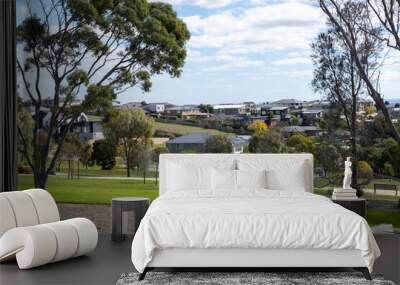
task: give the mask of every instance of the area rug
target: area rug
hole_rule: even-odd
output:
[[[393,282],[385,280],[379,276],[374,276],[372,281],[366,280],[361,273],[355,272],[322,272],[318,273],[304,272],[278,272],[280,273],[268,272],[264,273],[260,272],[246,272],[242,273],[238,272],[177,272],[148,272],[144,280],[138,282],[138,273],[133,273],[123,274],[117,282],[117,285],[142,285],[153,284],[162,285],[166,284],[175,285],[198,284],[227,285],[239,285],[256,284],[277,285],[318,284],[331,285],[357,285],[361,284],[376,285],[395,285]]]

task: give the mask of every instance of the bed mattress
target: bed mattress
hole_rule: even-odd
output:
[[[195,191],[186,191],[182,193],[167,193],[161,196],[154,201],[143,219],[133,240],[132,247],[132,261],[136,269],[140,272],[151,262],[157,250],[170,249],[292,249],[351,250],[359,250],[366,266],[371,272],[375,259],[381,254],[367,222],[360,216],[334,203],[328,198],[306,192],[257,189],[249,189],[227,193],[222,191],[219,195],[200,195]]]

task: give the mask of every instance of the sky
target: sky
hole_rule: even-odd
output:
[[[157,75],[152,78],[153,85],[150,92],[144,93],[137,88],[131,88],[117,97],[123,103],[135,101],[160,102],[169,102],[175,104],[212,104],[251,101],[258,103],[291,98],[306,100],[320,99],[322,95],[313,93],[311,86],[313,68],[310,57],[311,52],[310,45],[317,35],[326,28],[326,21],[315,0],[160,0],[171,4],[181,19],[186,23],[192,37],[187,44],[187,59],[180,78],[172,78],[168,75]],[[381,86],[385,99],[400,98],[399,90],[400,74],[400,51],[395,54],[389,54],[381,75]],[[24,18],[24,0],[18,0],[18,18]]]
[[[123,102],[143,100],[150,102],[168,102],[178,104],[223,103],[248,101],[263,102],[292,98],[303,100],[321,99],[321,95],[313,93],[311,85],[313,67],[310,58],[310,43],[325,27],[325,19],[315,1],[309,0],[163,0],[172,4],[179,17],[186,23],[191,33],[191,38],[187,45],[188,54],[181,78],[174,78],[164,75],[153,78],[153,86],[151,92],[145,94],[134,88],[120,95],[118,99]],[[381,87],[386,99],[400,97],[398,90],[400,85],[400,56],[390,56],[381,76]]]

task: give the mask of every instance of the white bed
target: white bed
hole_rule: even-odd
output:
[[[363,273],[368,278],[375,259],[381,254],[367,223],[362,217],[335,204],[325,197],[313,194],[313,157],[309,154],[240,154],[236,155],[208,154],[167,154],[160,157],[160,197],[153,202],[141,223],[132,243],[132,262],[143,278],[148,269],[156,267],[241,267],[351,267],[364,269]]]

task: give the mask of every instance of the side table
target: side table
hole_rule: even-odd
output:
[[[121,197],[117,198],[112,198],[112,241],[123,241],[126,237],[128,225],[128,212],[134,212],[134,224],[135,222],[134,234],[137,230],[141,220],[144,216],[150,204],[150,200],[148,198],[138,197]]]
[[[357,198],[359,199],[349,200],[332,199],[333,202],[338,204],[345,208],[358,214],[364,218],[366,218],[366,199],[361,198]]]

